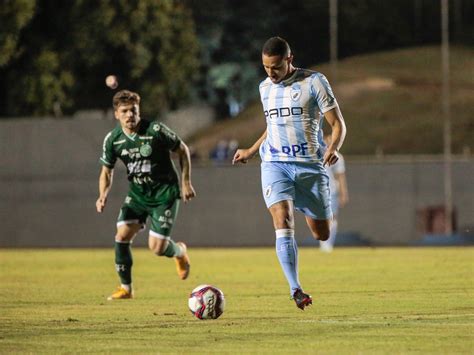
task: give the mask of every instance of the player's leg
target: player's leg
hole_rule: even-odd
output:
[[[276,253],[290,287],[290,293],[291,297],[295,302],[297,307],[303,310],[308,306],[312,304],[312,300],[311,296],[303,291],[300,284],[298,274],[298,249],[294,234],[293,200],[285,200],[272,205],[269,209],[273,219],[276,236]]]
[[[117,232],[115,238],[115,267],[120,279],[121,285],[108,299],[110,300],[119,299],[133,298],[132,279],[132,271],[133,261],[131,247],[131,243],[138,232],[143,229],[146,221],[146,212],[140,204],[137,197],[129,192],[120,211],[117,222]]]
[[[132,271],[133,261],[131,249],[131,242],[142,226],[141,224],[133,223],[125,223],[119,222],[117,226],[117,232],[115,238],[115,264],[116,270],[120,279],[121,285],[116,292],[109,296],[108,300],[121,299],[133,298],[132,279]]]
[[[269,163],[262,163],[262,187],[264,199],[268,209],[272,217],[275,230],[276,240],[276,253],[282,269],[290,287],[290,294],[299,308],[303,309],[312,302],[310,296],[302,292],[298,274],[298,250],[294,230],[294,207],[293,203],[294,195],[294,184],[292,180],[293,173],[291,164]],[[304,297],[294,297],[303,293]]]
[[[331,209],[333,214],[333,218],[330,225],[330,231],[329,238],[325,241],[320,241],[320,250],[324,252],[332,252],[333,249],[335,244],[338,223],[337,225],[338,202],[339,197],[337,193],[331,193]]]
[[[171,237],[171,231],[178,213],[179,205],[179,199],[174,199],[165,204],[161,204],[154,208],[150,213],[151,221],[150,231],[148,244],[150,250],[159,256],[164,256],[170,258],[175,258],[179,277],[184,280],[188,277],[190,270],[190,263],[186,245],[182,242],[175,242]]]
[[[299,164],[297,168],[297,175],[295,185],[295,208],[305,214],[306,221],[312,235],[316,240],[325,241],[329,238],[332,216],[331,203],[329,189],[329,178],[322,164]]]
[[[290,287],[290,295],[292,295],[296,290],[301,288],[298,276],[298,250],[294,235],[294,227],[293,204],[293,200],[285,200],[276,203],[269,207],[269,211],[272,216],[276,238],[276,253],[283,271]]]
[[[308,216],[305,216],[306,222],[309,228],[311,233],[314,238],[320,241],[327,241],[329,237],[330,234],[331,220],[329,219],[322,220],[313,218]]]

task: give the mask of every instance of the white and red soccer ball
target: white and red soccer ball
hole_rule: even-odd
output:
[[[115,89],[117,88],[119,84],[117,76],[113,75],[109,75],[105,78],[105,82],[106,86],[110,88],[111,89]]]
[[[208,319],[216,319],[221,316],[224,310],[225,306],[225,300],[224,295],[222,291],[216,287],[211,285],[201,285],[194,288],[189,297],[188,304],[190,310],[193,315],[199,319],[203,320]]]

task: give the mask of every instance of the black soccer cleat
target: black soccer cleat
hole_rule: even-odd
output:
[[[295,302],[297,307],[301,309],[302,310],[304,310],[306,306],[312,305],[312,296],[305,293],[300,289],[296,289],[294,293],[293,294],[292,298]]]

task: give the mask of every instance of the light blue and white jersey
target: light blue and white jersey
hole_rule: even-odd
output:
[[[259,89],[264,112],[267,124],[267,137],[260,147],[260,154],[262,161],[283,161],[314,162],[321,161],[325,150],[325,145],[323,141],[322,122],[325,112],[337,107],[338,105],[331,88],[325,76],[318,72],[297,68],[289,78],[279,83],[275,84],[268,78],[261,82]]]

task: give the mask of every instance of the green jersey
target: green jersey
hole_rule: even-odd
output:
[[[179,181],[176,169],[170,157],[170,152],[178,148],[181,142],[180,138],[175,133],[162,123],[141,120],[138,131],[132,135],[125,134],[120,125],[106,135],[103,145],[103,152],[100,160],[101,164],[109,168],[114,168],[117,158],[123,161],[127,170],[128,179],[131,183],[132,190],[146,194],[162,184],[175,184]]]

